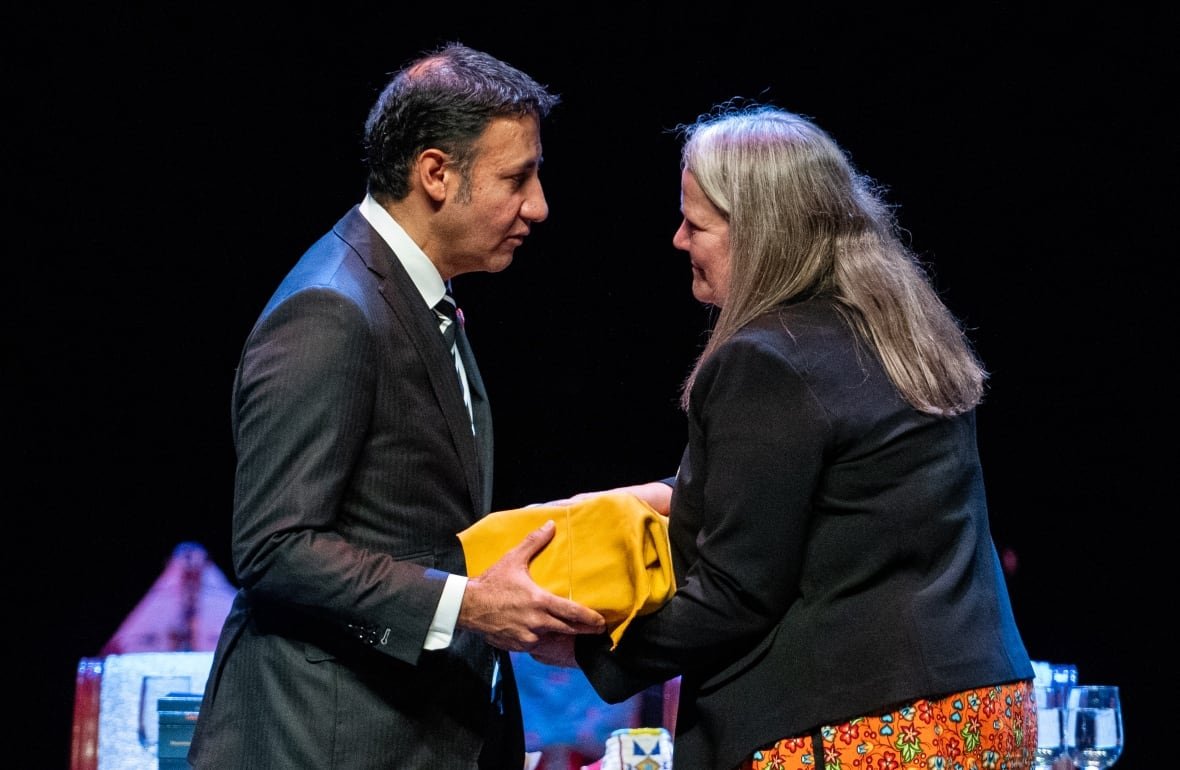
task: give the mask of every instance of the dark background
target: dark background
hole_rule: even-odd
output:
[[[704,338],[710,316],[691,298],[687,258],[669,244],[679,220],[676,126],[730,96],[759,97],[812,116],[847,148],[860,168],[883,183],[947,302],[966,323],[993,377],[978,423],[996,542],[1018,557],[1009,587],[1029,652],[1036,659],[1077,663],[1082,680],[1122,685],[1128,744],[1119,768],[1146,768],[1167,734],[1156,675],[1175,648],[1160,631],[1175,601],[1169,574],[1173,416],[1176,135],[1169,119],[1175,100],[1174,12],[1123,7],[1053,12],[1000,3],[831,9],[815,4],[592,4],[512,3],[406,9],[398,4],[336,4],[330,12],[186,5],[172,8],[6,11],[7,143],[3,161],[9,201],[5,346],[12,418],[8,488],[9,659],[23,768],[68,765],[74,677],[79,659],[96,654],[156,579],[178,542],[198,541],[232,581],[229,547],[233,457],[229,428],[229,389],[240,346],[256,315],[290,264],[364,194],[359,142],[364,117],[390,71],[425,48],[454,38],[496,54],[554,88],[564,99],[544,128],[544,183],[551,211],[503,274],[462,276],[454,281],[497,417],[497,507],[513,507],[584,490],[659,478],[674,471],[684,435],[676,392]]]

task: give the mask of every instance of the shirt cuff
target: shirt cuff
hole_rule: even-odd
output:
[[[451,642],[468,578],[462,575],[450,574],[447,578],[442,594],[423,647],[424,650],[434,650],[447,648]]]

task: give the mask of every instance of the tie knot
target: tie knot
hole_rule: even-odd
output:
[[[440,329],[448,346],[453,346],[455,342],[457,325],[457,308],[454,299],[449,295],[445,295],[434,307],[435,311],[440,315]]]

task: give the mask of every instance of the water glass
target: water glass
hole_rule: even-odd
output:
[[[1061,663],[1050,663],[1050,668],[1051,684],[1064,694],[1071,688],[1078,684],[1078,670],[1075,664]]]
[[[1065,692],[1060,688],[1049,685],[1036,685],[1034,692],[1037,714],[1038,739],[1034,757],[1033,770],[1051,770],[1056,762],[1065,752],[1062,730],[1064,716]]]
[[[1119,687],[1110,685],[1080,685],[1072,687],[1068,692],[1064,726],[1064,743],[1069,757],[1076,767],[1085,770],[1100,770],[1114,764],[1122,753],[1123,731]]]

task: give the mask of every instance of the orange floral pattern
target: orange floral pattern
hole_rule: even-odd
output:
[[[825,767],[817,768],[811,737],[783,738],[770,747],[755,752],[737,770],[1029,770],[1036,745],[1036,714],[1031,681],[974,689],[931,700],[920,700],[885,714],[856,718],[845,723],[821,728]]]

